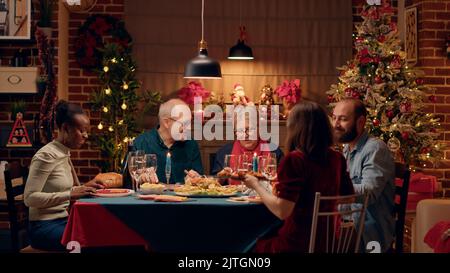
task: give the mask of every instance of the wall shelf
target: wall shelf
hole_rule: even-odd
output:
[[[10,94],[37,93],[36,79],[38,75],[38,67],[0,67],[0,94]]]

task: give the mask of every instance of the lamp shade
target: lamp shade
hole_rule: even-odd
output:
[[[192,59],[186,64],[185,69],[184,78],[210,79],[218,79],[222,78],[221,71],[220,63],[213,59],[208,57],[207,48],[200,48],[198,56]]]
[[[250,60],[254,59],[251,47],[247,46],[244,41],[245,40],[238,40],[237,44],[234,46],[230,48],[228,59],[245,60]]]

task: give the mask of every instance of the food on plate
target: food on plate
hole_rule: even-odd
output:
[[[109,172],[107,173],[99,173],[95,178],[101,181],[102,181],[106,188],[119,188],[123,186],[123,182],[122,175],[113,172]]]
[[[188,200],[188,198],[186,197],[181,196],[165,195],[138,195],[139,200],[140,199],[147,200],[153,200],[156,202],[182,202]]]
[[[227,200],[234,202],[251,203],[262,203],[262,198],[261,200],[260,196],[240,196],[238,197],[231,197]]]
[[[197,177],[186,181],[185,185],[176,186],[173,191],[178,195],[183,195],[187,196],[194,195],[219,196],[226,196],[233,195],[237,193],[237,186],[221,186],[217,179],[201,177]]]
[[[224,169],[217,173],[217,177],[222,178],[228,178],[232,175],[232,171],[233,172],[231,168],[227,167],[224,168]]]
[[[142,193],[151,194],[159,194],[163,192],[165,188],[165,185],[160,184],[148,183],[148,182],[140,185],[140,190]]]
[[[100,190],[96,190],[95,193],[100,194],[122,194],[127,193],[130,191],[127,189],[98,189]]]
[[[231,178],[237,180],[242,180],[246,177],[244,176],[249,172],[245,171],[236,171],[231,174]]]
[[[265,176],[260,172],[249,171],[247,174],[248,174],[255,177],[259,179],[265,179]]]
[[[142,183],[144,184],[140,185],[140,188],[145,189],[156,189],[165,188],[165,186],[161,184],[146,183]]]

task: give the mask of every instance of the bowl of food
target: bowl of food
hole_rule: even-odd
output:
[[[162,194],[165,189],[165,185],[157,183],[158,184],[152,183],[144,183],[140,185],[139,189],[139,193],[142,194]]]

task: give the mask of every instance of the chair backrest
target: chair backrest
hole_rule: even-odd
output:
[[[18,213],[16,203],[16,196],[23,195],[26,181],[28,176],[28,168],[21,166],[19,162],[9,162],[6,166],[4,173],[5,181],[5,188],[7,199],[8,213],[10,225],[11,238],[11,242],[13,251],[20,251],[19,240],[19,233],[20,229]],[[13,185],[13,180],[18,178],[22,178],[23,182],[19,185]]]
[[[326,249],[320,249],[321,252],[332,253],[357,253],[360,249],[360,243],[365,221],[365,215],[368,199],[368,195],[358,195],[358,194],[342,196],[321,196],[321,193],[316,192],[313,211],[311,230],[309,245],[309,253],[315,253],[316,249],[317,236],[321,236],[322,245]],[[325,211],[321,210],[321,204],[323,207],[323,202],[333,202],[336,204],[332,210]],[[319,223],[325,226],[325,234],[317,234],[318,227]],[[362,203],[356,206],[351,204],[355,204],[356,200],[362,200]]]
[[[401,163],[396,163],[395,167],[396,177],[403,181],[401,186],[396,185],[395,190],[395,197],[394,201],[395,203],[394,212],[394,216],[396,220],[395,227],[395,253],[402,253],[403,251],[404,230],[406,210],[410,179],[410,173],[409,166],[405,165]]]

